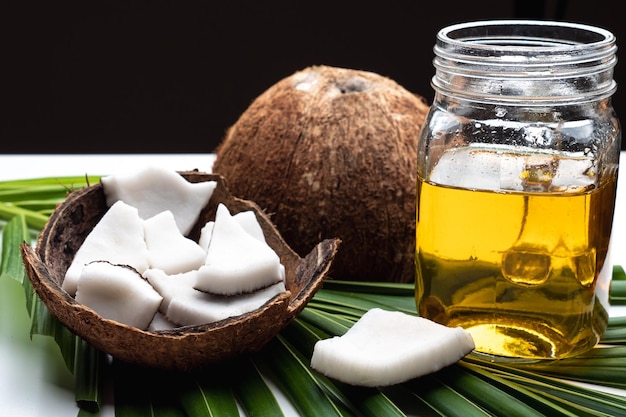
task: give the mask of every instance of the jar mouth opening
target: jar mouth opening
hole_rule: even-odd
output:
[[[461,23],[447,27],[439,31],[434,49],[435,55],[433,62],[436,72],[431,85],[437,90],[461,97],[472,97],[484,100],[501,100],[533,102],[584,100],[595,100],[612,95],[616,87],[613,77],[613,69],[617,62],[615,36],[607,30],[589,25],[563,22],[528,20],[494,20]]]
[[[565,50],[569,51],[578,47],[588,49],[592,47],[600,48],[604,45],[609,46],[615,44],[615,36],[609,31],[602,28],[582,24],[563,22],[531,20],[495,20],[491,21],[479,21],[462,23],[449,26],[440,30],[437,36],[438,40],[459,46],[496,51],[501,50],[514,50],[518,52],[525,49],[536,52],[561,51]]]

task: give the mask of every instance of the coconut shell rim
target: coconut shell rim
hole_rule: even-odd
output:
[[[56,318],[69,329],[97,348],[121,360],[139,365],[170,370],[190,370],[259,350],[300,313],[327,277],[340,242],[338,238],[322,240],[302,259],[286,243],[267,215],[253,202],[231,196],[223,176],[195,171],[181,171],[180,174],[190,182],[216,181],[217,185],[210,202],[204,209],[190,236],[198,235],[201,227],[213,214],[218,203],[223,202],[233,214],[245,210],[253,210],[263,230],[269,245],[277,252],[286,270],[286,291],[277,295],[257,310],[243,315],[201,325],[179,327],[173,330],[153,331],[143,330],[101,317],[93,310],[79,303],[60,286],[67,268],[50,261],[59,257],[59,251],[71,259],[86,235],[75,237],[77,241],[64,241],[65,228],[78,218],[77,226],[89,224],[87,234],[102,216],[104,193],[101,182],[74,191],[55,209],[39,236],[36,249],[25,242],[20,247],[27,275],[36,293]],[[144,344],[145,352],[138,352],[137,343]],[[89,205],[95,199],[95,209]],[[91,208],[95,213],[84,213]]]

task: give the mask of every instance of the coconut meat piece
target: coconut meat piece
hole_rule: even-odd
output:
[[[247,232],[258,240],[264,243],[266,242],[262,229],[253,211],[249,210],[247,211],[243,211],[233,215],[233,218],[239,222],[246,232]],[[214,221],[208,221],[201,230],[198,244],[206,250],[207,250],[210,241],[214,223]]]
[[[311,361],[312,368],[325,375],[348,384],[368,387],[387,386],[404,382],[417,377],[437,371],[458,361],[474,349],[474,342],[469,332],[459,327],[451,328],[421,317],[409,315],[401,312],[373,308],[367,312],[342,336],[333,337],[316,342]]]
[[[194,241],[184,236],[177,227],[174,216],[170,210],[166,210],[144,221],[145,242],[147,247],[149,267],[161,269],[168,274],[175,274],[197,269],[204,264],[206,256],[206,251]]]
[[[205,250],[206,251],[208,251],[208,248],[209,244],[212,234],[214,223],[214,221],[208,221],[201,229],[200,234],[198,242],[199,246]]]
[[[159,311],[165,316],[167,320],[180,326],[204,324],[247,313],[257,309],[276,295],[286,290],[285,286],[283,281],[252,293],[233,296],[222,296],[205,293],[193,288],[198,275],[198,271],[189,271],[185,273],[173,275],[167,275],[164,271],[157,269],[149,269],[144,272],[144,276],[153,287],[163,298]]]
[[[204,324],[242,315],[253,311],[261,307],[275,296],[286,290],[284,282],[278,282],[278,283],[252,293],[229,296],[214,295],[195,290],[191,293],[184,292],[173,297],[169,303],[167,310],[166,316],[169,320],[182,326]]]
[[[147,329],[149,331],[172,330],[180,326],[177,325],[168,320],[161,312],[157,311],[155,315]]]
[[[268,245],[251,236],[231,214],[226,206],[220,203],[217,208],[215,219],[204,265],[200,267],[195,288],[204,292],[220,295],[233,295],[253,292],[284,280],[284,267],[280,264],[280,259],[273,249]]]
[[[144,224],[138,213],[137,209],[119,200],[110,207],[104,215],[87,236],[77,251],[73,260],[66,272],[62,287],[66,291],[73,297],[76,293],[77,286],[83,268],[87,263],[98,260],[106,260],[115,264],[129,265],[141,273],[148,268],[148,255],[144,235]]]
[[[243,211],[236,214],[232,217],[243,227],[243,229],[247,232],[252,236],[261,242],[266,243],[263,231],[253,211],[249,210],[247,211]]]
[[[171,300],[175,297],[188,297],[198,291],[193,288],[197,279],[198,270],[193,270],[178,274],[169,275],[162,270],[152,268],[145,271],[143,275],[152,286],[163,298],[159,310],[162,314],[166,314]]]
[[[162,296],[156,292],[152,286],[134,269],[123,265],[117,265],[103,261],[94,261],[83,267],[76,293],[76,301],[92,309],[104,318],[114,320],[121,323],[141,329],[146,329],[152,321],[162,301]]]
[[[109,206],[120,200],[137,208],[142,219],[147,219],[165,210],[170,210],[173,214],[180,231],[184,235],[188,235],[197,220],[200,213],[210,199],[217,184],[217,181],[207,181],[195,183],[191,183],[186,180],[177,172],[157,166],[147,166],[132,172],[106,176],[101,179],[106,201]]]

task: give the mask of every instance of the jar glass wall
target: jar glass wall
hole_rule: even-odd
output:
[[[557,358],[570,356],[595,346],[604,331],[608,320],[608,290],[612,270],[609,253],[621,137],[620,125],[610,102],[616,87],[611,75],[615,64],[615,40],[611,33],[593,27],[556,22],[514,21],[469,22],[441,30],[435,48],[434,99],[418,145],[418,187],[416,245],[416,302],[421,315],[450,326],[462,326],[472,333],[478,351],[504,357],[527,358]]]

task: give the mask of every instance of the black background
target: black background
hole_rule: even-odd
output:
[[[282,78],[308,66],[321,64],[368,70],[387,76],[431,102],[432,49],[437,31],[450,24],[473,20],[508,18],[530,18],[569,21],[596,25],[612,31],[621,41],[625,28],[616,4],[608,1],[533,1],[420,1],[392,0],[373,2],[348,0],[288,1],[207,1],[47,2],[11,1],[0,4],[2,107],[0,119],[0,141],[3,153],[189,153],[213,151],[228,128],[257,96]],[[613,100],[617,112],[626,114],[626,93],[619,88]],[[625,79],[623,65],[618,64],[615,75],[618,84]]]

